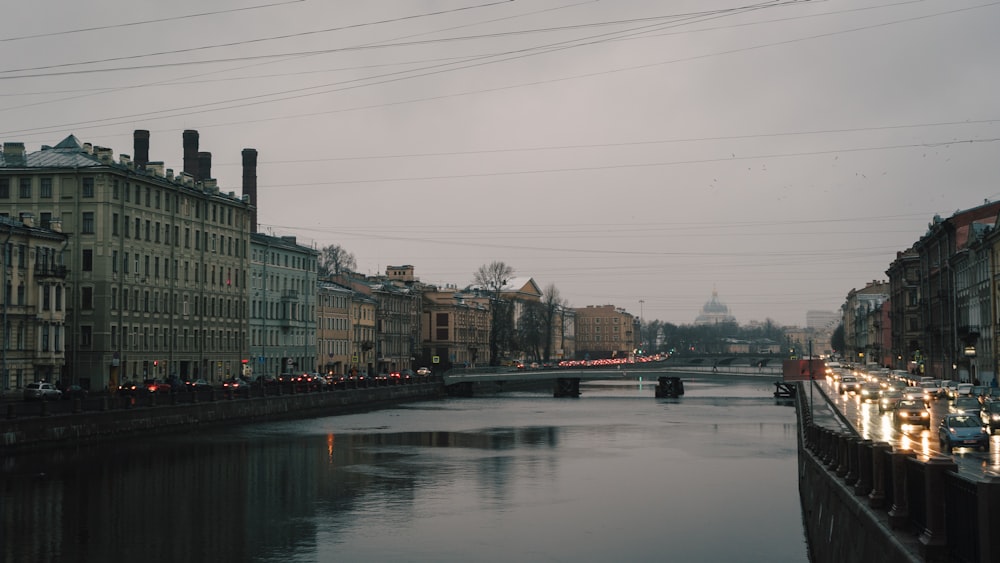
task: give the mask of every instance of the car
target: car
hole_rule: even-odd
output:
[[[989,387],[986,393],[980,397],[980,402],[985,405],[988,403],[997,401],[1000,397],[1000,387]]]
[[[200,379],[190,380],[185,382],[185,388],[190,391],[195,392],[210,388],[211,384],[207,380],[199,378]]]
[[[913,400],[904,398],[898,401],[894,409],[894,422],[897,427],[902,427],[903,425],[920,426],[930,429],[930,413],[921,399]]]
[[[432,370],[429,368],[425,367],[421,367],[416,370],[416,374],[419,376],[428,376],[432,375]]]
[[[239,378],[231,378],[223,381],[222,388],[223,386],[223,391],[230,392],[238,392],[248,386],[245,381]]]
[[[981,410],[981,405],[978,398],[969,396],[960,396],[949,404],[949,412],[959,414],[973,414],[978,415]]]
[[[989,436],[984,429],[983,421],[976,415],[951,413],[945,415],[939,427],[939,440],[943,449],[950,454],[957,447],[971,447],[985,451],[989,449]]]
[[[146,379],[143,383],[143,388],[150,393],[170,393],[172,389],[170,384],[160,380],[154,379]]]
[[[904,399],[908,400],[912,400],[925,401],[925,396],[924,389],[920,387],[914,386],[908,386],[903,389],[902,394]]]
[[[980,416],[988,430],[991,435],[1000,427],[1000,402],[996,401],[988,402],[981,408]]]
[[[266,375],[259,375],[253,382],[254,385],[265,388],[272,389],[278,386],[278,379],[272,376]]]
[[[54,384],[45,382],[33,382],[26,385],[23,392],[23,398],[26,400],[42,400],[57,399],[61,398],[63,393]]]
[[[63,399],[85,399],[89,396],[89,391],[81,386],[76,384],[72,384],[67,386],[62,395]]]
[[[133,379],[132,381],[126,381],[119,385],[117,389],[118,394],[122,396],[134,396],[138,395],[140,390],[142,389],[142,385]]]
[[[873,403],[878,401],[881,390],[880,385],[876,382],[869,382],[862,385],[860,392],[860,396],[863,402],[869,402]]]
[[[953,400],[961,396],[972,396],[972,392],[973,386],[971,383],[958,383],[956,387],[950,392],[949,398]]]
[[[839,389],[839,393],[846,394],[860,391],[861,383],[856,376],[845,376],[841,378]]]
[[[902,398],[902,392],[894,389],[885,389],[881,391],[878,403],[879,413],[882,414],[893,411],[897,402]]]

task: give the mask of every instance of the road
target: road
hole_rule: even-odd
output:
[[[990,439],[989,452],[982,452],[967,448],[956,448],[953,454],[949,454],[942,448],[938,438],[938,427],[944,414],[948,413],[949,400],[945,399],[933,400],[930,405],[930,430],[918,426],[904,426],[900,428],[895,425],[891,411],[880,415],[877,403],[865,403],[856,395],[843,395],[838,393],[832,381],[823,380],[816,382],[832,403],[858,432],[862,438],[891,444],[894,449],[908,449],[914,451],[921,458],[940,457],[953,457],[962,472],[991,477],[1000,477],[1000,434],[994,434]],[[817,392],[813,400],[818,401],[823,400]]]

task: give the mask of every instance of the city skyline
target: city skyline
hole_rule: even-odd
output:
[[[691,324],[715,287],[738,321],[804,326],[809,310],[838,310],[851,290],[882,278],[896,254],[920,239],[930,221],[999,197],[990,150],[999,136],[994,108],[996,39],[991,23],[998,7],[967,2],[825,3],[650,2],[475,2],[377,3],[285,1],[249,7],[223,0],[209,13],[197,2],[121,4],[100,0],[8,15],[2,39],[19,54],[0,67],[5,89],[0,108],[0,142],[24,142],[29,153],[69,136],[130,155],[133,129],[150,129],[150,158],[180,170],[183,129],[199,130],[221,190],[240,192],[240,150],[249,147],[259,150],[260,233],[295,236],[318,249],[336,243],[356,256],[360,274],[382,273],[389,265],[412,264],[423,283],[468,285],[478,267],[499,259],[544,287],[553,283],[572,307],[613,304],[647,320]]]

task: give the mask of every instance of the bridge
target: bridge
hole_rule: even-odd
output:
[[[473,396],[477,391],[494,392],[514,388],[537,387],[552,383],[554,397],[578,397],[580,393],[580,381],[635,379],[639,377],[653,379],[664,377],[676,378],[684,374],[707,374],[781,377],[781,366],[760,366],[744,364],[705,362],[688,363],[667,361],[640,363],[624,363],[611,366],[588,366],[535,369],[520,369],[505,367],[460,368],[449,370],[442,377],[447,393],[458,396]]]

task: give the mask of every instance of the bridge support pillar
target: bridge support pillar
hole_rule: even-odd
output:
[[[908,527],[909,511],[907,492],[907,481],[905,464],[907,459],[916,455],[908,449],[890,453],[890,468],[893,487],[893,504],[888,514],[891,528],[898,529]]]
[[[951,457],[933,457],[927,461],[925,466],[924,493],[926,501],[925,528],[919,538],[922,553],[927,561],[943,560],[947,554],[947,540],[945,528],[945,472],[957,472],[957,465]]]
[[[554,397],[558,398],[563,397],[580,397],[580,378],[558,378],[555,383],[554,392]]]
[[[886,442],[879,442],[872,445],[871,451],[872,463],[872,487],[869,495],[869,506],[873,508],[880,509],[885,507],[887,493],[886,489],[887,475],[889,475],[889,456],[893,446]]]
[[[684,394],[683,383],[679,377],[674,377],[662,376],[658,378],[658,383],[654,393],[657,398],[669,397],[670,398],[676,398]]]

